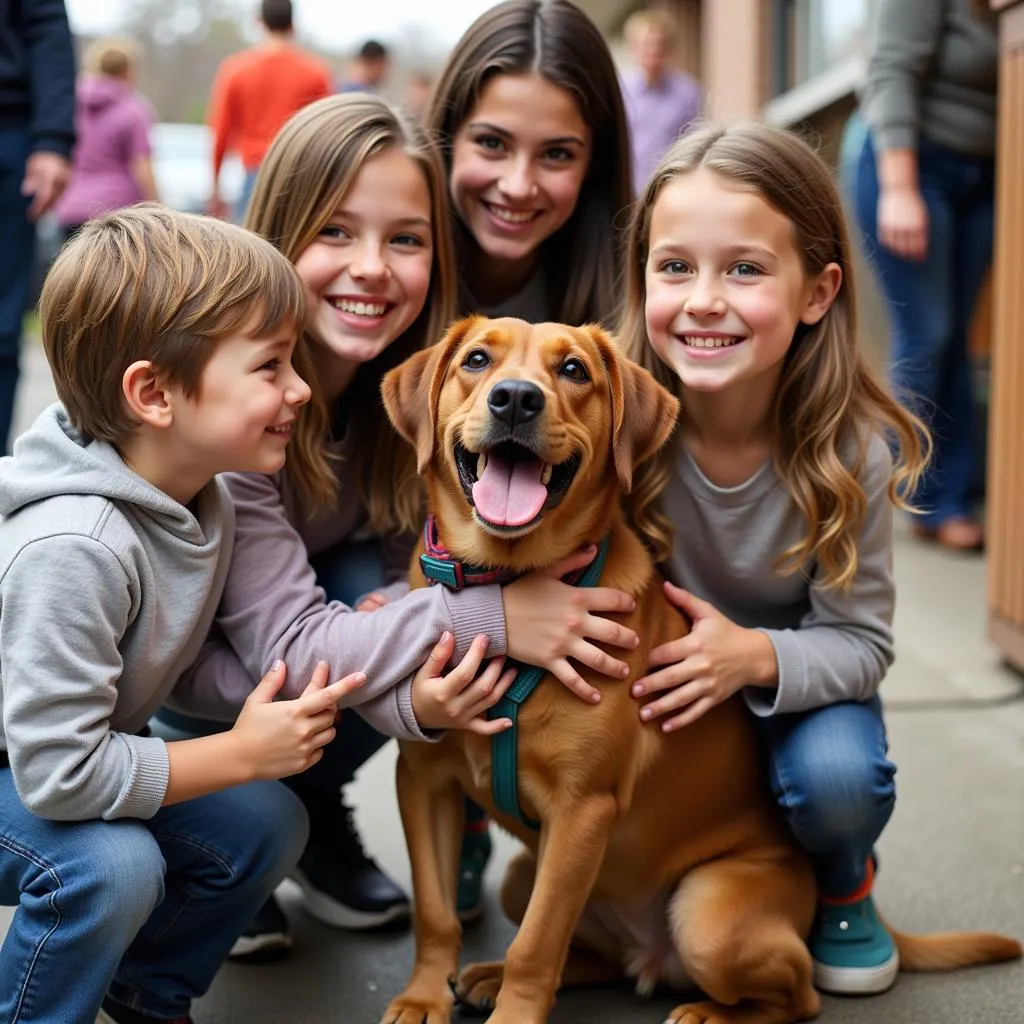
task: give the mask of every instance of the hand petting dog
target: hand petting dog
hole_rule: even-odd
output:
[[[688,636],[662,644],[652,650],[647,674],[632,684],[633,697],[642,698],[659,691],[670,692],[645,704],[639,713],[645,722],[678,711],[660,725],[666,733],[691,724],[745,686],[775,687],[779,680],[774,646],[762,631],[738,626],[710,604],[683,589],[666,582],[664,588],[667,598],[691,619],[692,627]],[[659,666],[667,666],[657,671],[650,671]]]

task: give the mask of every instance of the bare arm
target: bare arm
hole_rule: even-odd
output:
[[[149,155],[134,157],[131,167],[131,173],[137,182],[142,200],[158,200],[159,197],[151,160]]]

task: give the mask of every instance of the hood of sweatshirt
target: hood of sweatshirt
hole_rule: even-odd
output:
[[[89,116],[95,116],[116,105],[124,103],[132,98],[133,92],[125,83],[105,75],[84,76],[78,86],[76,93],[79,110]]]
[[[16,441],[13,455],[0,459],[0,516],[10,516],[28,506],[52,497],[74,495],[97,496],[133,507],[136,519],[149,520],[154,533],[168,533],[190,544],[204,545],[208,542],[196,517],[184,506],[131,470],[110,443],[86,439],[71,423],[63,406],[57,403],[43,411],[31,428]]]

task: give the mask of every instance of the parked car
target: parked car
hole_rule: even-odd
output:
[[[208,126],[200,124],[161,122],[154,125],[151,134],[154,173],[161,201],[173,209],[196,213],[204,212],[212,191],[212,132]],[[241,195],[244,179],[244,169],[237,155],[229,152],[221,169],[220,194],[232,206]]]

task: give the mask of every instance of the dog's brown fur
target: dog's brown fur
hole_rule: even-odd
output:
[[[456,974],[461,931],[454,909],[464,790],[528,848],[509,867],[502,904],[520,927],[503,963],[472,965],[458,979],[459,997],[492,1011],[489,1024],[543,1024],[559,987],[633,975],[641,987],[690,979],[710,998],[675,1008],[670,1019],[681,1024],[782,1024],[814,1017],[820,1007],[805,942],[815,907],[815,885],[808,863],[789,835],[763,779],[753,726],[739,696],[724,702],[689,727],[669,734],[641,722],[627,683],[602,683],[602,702],[589,707],[556,680],[545,680],[521,711],[518,744],[520,805],[543,826],[539,834],[495,810],[491,797],[490,739],[455,731],[436,744],[402,743],[397,788],[412,866],[416,908],[416,963],[407,988],[385,1011],[384,1024],[449,1024],[453,1004],[447,980]],[[636,599],[636,610],[621,620],[641,636],[640,647],[626,656],[634,677],[644,672],[652,647],[686,632],[686,623],[666,599],[646,550],[622,519],[619,498],[630,485],[633,468],[667,441],[675,420],[678,402],[647,373],[618,355],[611,339],[599,328],[471,319],[455,324],[440,344],[416,355],[384,378],[384,402],[398,431],[415,446],[441,539],[463,561],[524,571],[547,565],[608,534],[611,543],[601,585],[624,590]],[[564,499],[523,536],[508,540],[480,525],[460,486],[454,461],[455,441],[476,452],[489,426],[488,394],[497,380],[531,380],[544,394],[539,456],[554,465],[579,452],[582,463]],[[905,969],[941,969],[1020,956],[1020,945],[996,936],[897,937]],[[599,905],[640,929],[653,919],[652,941],[634,940],[592,918]],[[558,373],[569,357],[583,361],[591,380],[581,385]],[[462,366],[468,353],[480,349],[491,361],[483,370]],[[414,585],[425,584],[416,564]]]

